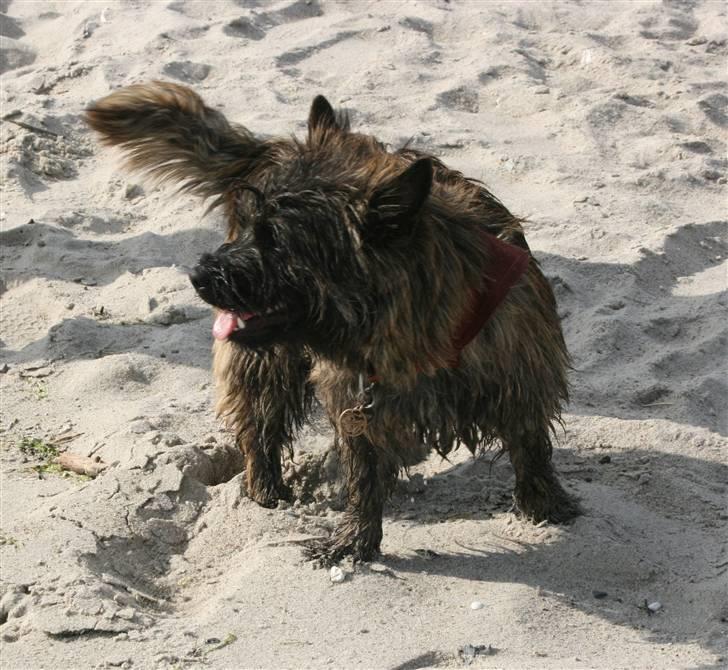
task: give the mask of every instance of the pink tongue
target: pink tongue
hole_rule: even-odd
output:
[[[225,340],[236,329],[237,323],[237,319],[236,315],[230,312],[224,311],[219,313],[215,321],[212,329],[212,333],[215,338],[219,340]]]

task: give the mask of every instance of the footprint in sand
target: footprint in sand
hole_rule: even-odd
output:
[[[207,77],[211,70],[211,66],[206,64],[191,62],[193,61],[174,61],[166,64],[163,69],[163,73],[168,76],[186,82],[198,82],[203,81]]]
[[[479,82],[483,85],[488,85],[496,80],[504,77],[504,75],[515,71],[510,66],[504,65],[500,65],[496,66],[492,66],[478,75]]]
[[[285,23],[289,23],[322,16],[324,12],[323,11],[318,0],[299,0],[281,9],[266,14],[268,18],[277,25]]]
[[[587,114],[586,118],[588,123],[595,132],[600,132],[605,128],[609,128],[621,121],[631,108],[629,107],[620,100],[612,99],[605,102],[593,105]]]
[[[678,41],[687,40],[695,34],[699,23],[691,16],[691,10],[685,11],[679,11],[685,6],[677,3],[666,3],[669,8],[671,4],[676,8],[672,11],[666,11],[658,12],[641,22],[643,28],[640,32],[641,36],[649,39]]]
[[[184,0],[175,0],[169,3],[166,7],[168,10],[184,14]]]
[[[346,31],[335,34],[332,38],[310,46],[297,48],[283,53],[276,58],[276,64],[280,67],[285,67],[295,65],[312,56],[317,53],[359,34],[357,31]]]
[[[269,29],[284,24],[322,16],[323,12],[317,0],[299,0],[292,4],[275,11],[260,13],[252,12],[250,17],[240,17],[231,21],[223,27],[224,34],[234,37],[259,41],[265,37]],[[253,9],[261,5],[255,0],[239,0],[236,4],[247,9]]]
[[[258,17],[249,18],[247,17],[240,17],[230,22],[223,27],[223,33],[228,36],[255,40],[260,40],[265,38],[267,25]]]
[[[714,123],[722,127],[728,127],[728,96],[720,93],[716,93],[700,101],[698,105],[707,117]]]
[[[701,141],[688,141],[680,144],[680,146],[693,153],[702,154],[709,154],[713,153],[713,149],[711,147],[707,142]]]
[[[437,97],[437,101],[438,105],[451,110],[473,113],[479,112],[479,101],[477,92],[466,85],[440,93]]]
[[[433,35],[433,27],[432,23],[423,19],[416,17],[405,17],[398,22],[402,27],[425,34],[431,38]]]

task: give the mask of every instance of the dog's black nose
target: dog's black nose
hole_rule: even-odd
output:
[[[189,276],[191,282],[195,288],[199,290],[200,287],[205,285],[206,279],[208,274],[203,266],[197,265],[190,271]]]
[[[208,269],[201,263],[200,263],[191,270],[189,274],[190,281],[198,294],[202,299],[208,302],[212,299],[213,290],[212,283],[212,278]]]

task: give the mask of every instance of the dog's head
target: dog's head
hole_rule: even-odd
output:
[[[283,163],[249,176],[260,186],[247,183],[234,186],[228,194],[229,240],[215,252],[204,254],[190,278],[201,298],[219,309],[213,331],[215,337],[250,347],[263,347],[282,342],[300,342],[316,350],[342,352],[360,347],[371,335],[384,300],[392,300],[392,285],[384,285],[385,275],[379,264],[389,252],[391,264],[398,264],[397,254],[406,254],[420,209],[429,192],[433,172],[429,160],[419,160],[371,188],[362,169],[376,170],[379,157],[369,156],[357,167],[355,150],[382,151],[366,138],[347,136],[344,125],[328,128],[329,137],[322,144],[285,146]],[[320,137],[320,125],[335,118],[323,98],[316,99],[309,119],[310,137]],[[342,135],[331,137],[332,131]]]
[[[159,83],[126,88],[93,105],[87,112],[87,120],[109,142],[125,149],[133,167],[141,168],[162,179],[179,181],[184,189],[215,199],[215,204],[223,205],[228,221],[228,241],[212,253],[203,254],[190,279],[201,298],[218,310],[213,335],[244,347],[263,348],[292,341],[324,353],[350,354],[379,341],[405,339],[404,348],[414,351],[409,332],[426,332],[421,323],[409,325],[413,314],[428,315],[427,273],[421,264],[437,262],[427,255],[427,237],[421,226],[433,179],[433,162],[407,153],[391,154],[374,138],[350,132],[347,117],[336,113],[322,95],[315,99],[310,111],[307,140],[259,140],[246,129],[231,124],[186,87]]]

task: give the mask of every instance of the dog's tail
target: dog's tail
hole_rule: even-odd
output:
[[[264,151],[263,144],[246,129],[229,123],[223,114],[206,106],[201,98],[189,88],[168,82],[155,82],[123,88],[94,103],[86,110],[85,117],[89,125],[100,134],[106,144],[119,146],[127,155],[129,168],[143,171],[162,182],[171,181],[180,182],[182,189],[206,197],[220,195],[233,180],[244,176]]]

